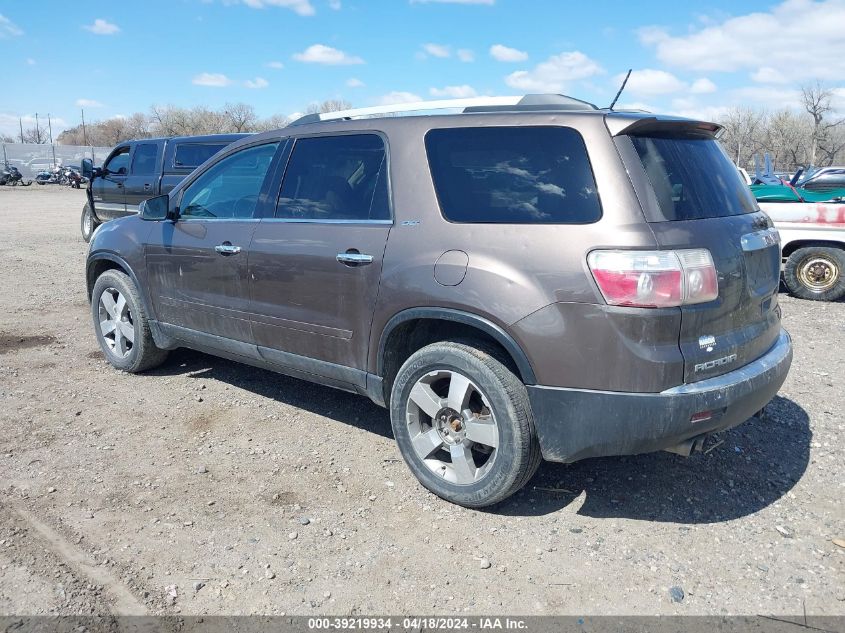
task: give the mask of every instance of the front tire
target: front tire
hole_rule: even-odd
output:
[[[821,301],[836,301],[845,295],[845,251],[839,248],[820,246],[809,246],[797,250],[790,255],[784,268],[784,282],[791,293],[800,298]]]
[[[94,232],[99,225],[90,207],[90,203],[86,203],[82,212],[81,219],[81,229],[82,237],[85,242],[89,242]]]
[[[492,505],[506,499],[525,485],[542,462],[526,388],[515,374],[486,350],[464,342],[439,342],[427,346],[414,353],[399,370],[391,392],[391,422],[399,450],[410,469],[424,487],[445,500],[467,507],[478,508]]]
[[[157,347],[153,339],[148,319],[137,289],[129,276],[121,271],[112,269],[105,272],[98,278],[94,285],[91,304],[93,324],[98,342],[108,362],[116,368],[131,373],[138,373],[159,366],[166,359],[168,352]]]

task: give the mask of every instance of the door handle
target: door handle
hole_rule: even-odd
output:
[[[351,249],[344,253],[338,253],[336,257],[337,261],[351,267],[371,264],[375,258],[371,255],[367,254],[363,254],[353,249]]]
[[[224,256],[228,256],[240,253],[242,247],[233,245],[227,241],[223,243],[214,247],[214,250],[218,253]]]
[[[119,188],[123,188],[124,186],[125,185],[121,182],[116,182],[116,187]]]
[[[151,184],[147,183],[144,183],[143,187],[145,191],[149,191],[151,188]]]

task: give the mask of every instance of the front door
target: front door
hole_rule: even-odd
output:
[[[161,171],[159,164],[159,145],[155,143],[137,143],[132,152],[129,173],[124,183],[125,200],[127,213],[136,213],[141,202],[151,197],[158,195],[158,176]]]
[[[392,223],[388,196],[386,151],[382,138],[375,133],[301,138],[295,142],[284,177],[274,217],[262,219],[253,239],[249,260],[254,336],[260,354],[267,360],[330,377],[351,375],[326,364],[365,370],[370,328],[377,294],[384,250]],[[306,358],[326,363],[309,363]]]
[[[126,210],[124,184],[127,177],[130,157],[130,146],[122,146],[113,151],[103,166],[106,171],[104,175],[96,179],[92,184],[92,191],[95,211],[99,219],[105,221],[125,216]]]
[[[254,215],[269,166],[277,148],[278,143],[267,143],[241,149],[216,162],[199,175],[182,191],[177,221],[157,222],[146,243],[146,260],[150,291],[159,321],[175,327],[175,335],[197,340],[197,335],[204,335],[204,342],[230,349],[232,341],[251,343],[252,337],[248,313],[249,295],[247,279],[247,262],[249,245],[258,222]]]

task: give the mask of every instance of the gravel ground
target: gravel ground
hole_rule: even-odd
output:
[[[471,511],[443,502],[420,487],[398,457],[386,412],[368,400],[189,351],[176,351],[161,369],[139,376],[118,373],[105,363],[93,335],[84,288],[85,245],[78,234],[84,192],[35,186],[25,189],[0,188],[0,256],[0,614],[150,613],[155,614],[369,614],[373,613],[442,614],[778,614],[845,615],[845,542],[845,485],[840,437],[845,429],[842,356],[845,345],[845,303],[822,304],[781,297],[785,324],[795,339],[795,361],[787,383],[763,416],[709,440],[705,453],[684,458],[666,453],[586,460],[573,465],[545,464],[523,492],[491,511]]]

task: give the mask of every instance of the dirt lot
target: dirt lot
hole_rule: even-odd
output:
[[[34,185],[27,189],[0,188],[0,309],[0,613],[366,614],[370,613],[671,614],[845,614],[845,550],[832,541],[845,538],[845,480],[843,474],[845,303],[819,304],[781,297],[785,323],[795,340],[795,360],[790,378],[765,415],[709,441],[708,452],[687,459],[666,453],[624,458],[594,459],[571,465],[545,464],[523,492],[491,512],[470,511],[441,501],[419,486],[398,458],[386,411],[358,397],[188,351],[176,351],[162,369],[140,376],[118,373],[103,360],[93,335],[83,283],[86,248],[78,232],[84,192]]]

